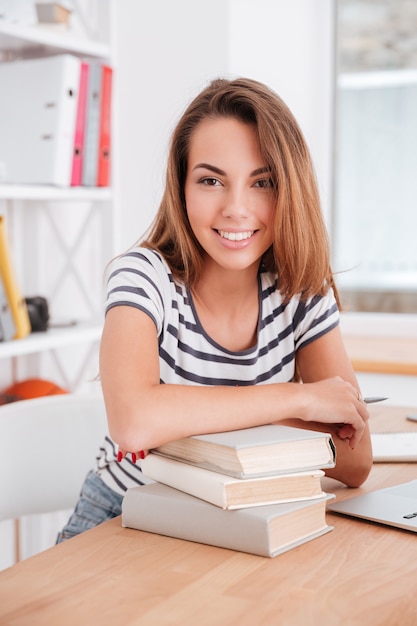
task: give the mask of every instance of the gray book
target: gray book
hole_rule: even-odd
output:
[[[218,433],[193,436],[170,442],[157,447],[154,452],[177,460],[239,478],[245,478],[303,471],[334,467],[335,463],[335,446],[330,434],[326,433],[274,424]]]
[[[273,557],[320,536],[333,529],[326,522],[326,502],[331,496],[327,495],[320,499],[234,510],[226,510],[160,483],[155,483],[128,489],[122,504],[122,526],[176,538],[249,553],[266,557]]]

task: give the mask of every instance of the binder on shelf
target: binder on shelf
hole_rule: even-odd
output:
[[[6,292],[4,286],[2,277],[0,275],[0,341],[8,341],[12,339],[15,334],[16,330],[12,314]]]
[[[3,174],[3,182],[21,184],[48,184],[60,186],[70,186],[71,178],[77,106],[81,61],[77,57],[67,54],[48,57],[0,63],[0,83],[2,87],[0,102],[0,163]]]
[[[71,182],[71,186],[80,186],[82,183],[82,172],[84,153],[85,127],[87,96],[89,69],[89,64],[86,62],[82,62],[80,69],[80,78],[78,91],[77,108],[74,143]]]
[[[89,77],[87,95],[87,105],[86,114],[84,154],[82,173],[82,184],[85,186],[96,186],[97,182],[99,147],[100,117],[102,78],[102,64],[96,61],[90,63]]]
[[[0,216],[0,274],[9,305],[12,314],[15,327],[14,339],[18,339],[23,338],[29,334],[31,330],[30,321],[25,300],[21,293],[19,285],[13,267],[7,236],[4,216]]]
[[[102,66],[101,91],[100,122],[99,127],[99,144],[98,163],[97,186],[109,186],[110,182],[111,148],[111,113],[112,91],[112,67],[105,65]]]

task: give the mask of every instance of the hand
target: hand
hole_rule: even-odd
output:
[[[143,459],[148,455],[149,451],[147,450],[145,451],[143,450],[135,452],[131,452],[131,458],[133,463],[136,464],[137,459]],[[127,456],[128,452],[123,450],[119,448],[117,459],[118,462],[121,462],[123,458]]]
[[[349,439],[349,446],[353,449],[359,442],[365,429],[365,425],[369,417],[367,406],[363,401],[359,390],[350,383],[338,377],[301,385],[303,392],[307,393],[304,420],[332,424],[336,426],[337,435],[341,439]]]

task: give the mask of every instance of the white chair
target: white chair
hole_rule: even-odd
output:
[[[15,519],[22,516],[59,511],[73,508],[78,499],[81,486],[88,471],[93,468],[98,449],[107,431],[107,423],[103,399],[94,397],[65,394],[20,401],[0,406],[0,440],[1,444],[0,465],[0,520]]]

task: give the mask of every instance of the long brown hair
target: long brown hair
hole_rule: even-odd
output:
[[[184,192],[190,142],[194,130],[202,120],[223,117],[231,117],[253,125],[257,133],[261,154],[270,170],[276,189],[274,220],[274,243],[264,256],[263,262],[266,269],[278,274],[278,288],[286,301],[298,293],[304,298],[325,292],[329,286],[333,287],[338,298],[330,265],[329,242],[322,215],[315,174],[308,148],[299,126],[290,110],[278,95],[262,83],[250,79],[241,78],[233,80],[215,79],[189,104],[173,132],[168,159],[165,190],[159,209],[149,235],[140,245],[158,250],[167,261],[175,277],[189,286],[195,285],[200,276],[203,263],[203,252],[191,229],[186,212]]]

